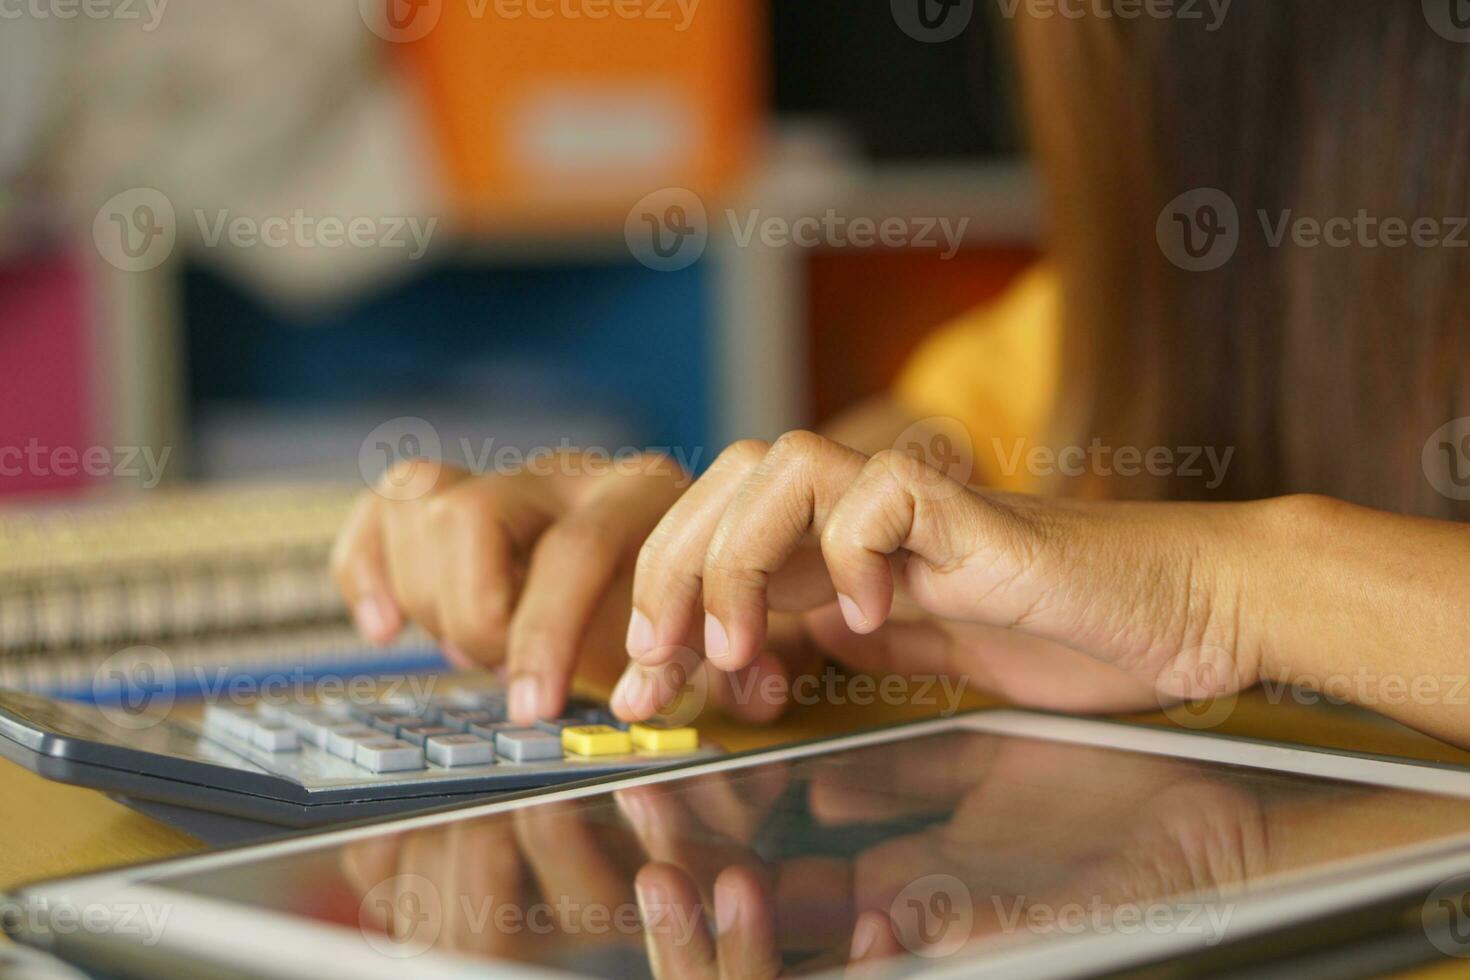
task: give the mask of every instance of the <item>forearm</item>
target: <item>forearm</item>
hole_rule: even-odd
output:
[[[1260,504],[1270,555],[1242,555],[1242,643],[1257,652],[1262,681],[1278,694],[1290,683],[1321,692],[1325,697],[1352,702],[1457,743],[1470,745],[1470,527],[1385,513],[1317,497],[1294,497]]]

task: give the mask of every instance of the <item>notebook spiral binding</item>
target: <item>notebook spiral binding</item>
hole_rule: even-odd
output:
[[[288,487],[152,493],[143,498],[61,509],[0,511],[0,686],[88,699],[101,691],[98,666],[115,654],[136,647],[160,650],[181,689],[216,669],[251,672],[297,669],[370,670],[437,663],[438,653],[425,633],[410,630],[386,651],[369,649],[355,636],[327,567],[331,544],[351,508],[353,489]]]

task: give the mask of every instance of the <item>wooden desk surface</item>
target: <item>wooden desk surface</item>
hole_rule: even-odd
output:
[[[94,791],[65,786],[38,777],[5,760],[0,760],[0,825],[5,828],[0,854],[0,890],[22,881],[105,869],[125,864],[184,855],[206,849],[199,842]],[[1469,753],[1356,710],[1267,703],[1262,694],[1254,693],[1242,697],[1227,721],[1212,729],[1219,732],[1326,748],[1400,756],[1413,759],[1470,765]],[[747,728],[714,718],[701,724],[706,734],[732,749],[743,750],[927,716],[927,709],[858,708],[827,705],[799,710],[771,728]],[[1427,980],[1470,974],[1470,964],[1450,961],[1443,966],[1414,971],[1413,978]],[[1172,727],[1172,723],[1162,715],[1139,715],[1127,720]],[[968,698],[966,707],[986,706],[985,700]]]

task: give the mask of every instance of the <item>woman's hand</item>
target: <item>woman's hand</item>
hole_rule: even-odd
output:
[[[771,656],[765,648],[768,612],[803,611],[815,627],[839,615],[858,637],[900,627],[907,606],[950,623],[1021,633],[1039,643],[1038,665],[1079,653],[1104,667],[1113,687],[1171,700],[1227,693],[1259,680],[1258,644],[1242,627],[1246,558],[1265,536],[1266,505],[1113,504],[1055,501],[969,489],[910,455],[890,450],[870,458],[812,433],[796,432],[771,444],[737,443],[673,506],[646,542],[638,559],[628,644],[633,663],[614,695],[613,707],[626,718],[646,717],[659,709],[658,692],[676,689],[658,673],[702,621],[707,660],[723,671],[745,670]],[[924,666],[969,675],[978,666],[980,645],[954,641],[953,630],[941,660]],[[912,673],[912,665],[892,662],[888,670]]]
[[[332,571],[362,633],[373,643],[388,643],[411,618],[439,640],[447,656],[459,666],[508,664],[511,719],[523,723],[555,716],[562,710],[579,652],[584,647],[615,651],[626,609],[626,592],[613,586],[620,574],[627,574],[645,537],[690,481],[686,472],[663,456],[649,455],[591,474],[575,454],[563,454],[550,461],[557,475],[523,474],[477,476],[435,461],[411,461],[395,465],[374,490],[364,493],[333,548]],[[590,642],[597,623],[606,620],[612,631],[599,642]],[[609,655],[609,679],[616,669]]]

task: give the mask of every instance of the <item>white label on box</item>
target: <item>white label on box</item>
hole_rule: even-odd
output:
[[[674,94],[652,86],[638,85],[593,90],[562,87],[539,90],[526,98],[507,124],[512,159],[531,181],[559,183],[571,178],[602,183],[649,175],[673,177],[691,161],[699,123],[687,103]]]

